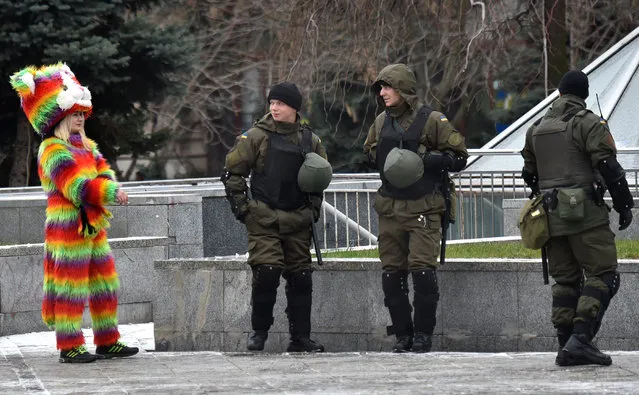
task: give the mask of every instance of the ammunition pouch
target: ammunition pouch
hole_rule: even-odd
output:
[[[526,202],[520,214],[518,225],[524,247],[531,249],[540,249],[548,242],[550,235],[548,223],[547,210],[544,203],[545,199],[543,195],[539,195]]]
[[[585,215],[585,206],[584,202],[586,198],[586,191],[582,188],[577,188],[575,189],[562,189],[558,190],[557,199],[557,211],[560,219],[571,222],[579,222],[583,220]]]

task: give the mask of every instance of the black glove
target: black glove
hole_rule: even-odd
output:
[[[536,196],[540,194],[539,181],[537,174],[530,172],[524,167],[522,170],[522,177],[527,185],[532,191],[529,196],[529,200]]]
[[[434,171],[449,170],[453,163],[453,157],[446,153],[435,151],[431,151],[424,154],[423,159],[425,169],[431,169],[429,170]]]
[[[632,212],[630,208],[626,208],[619,212],[619,230],[623,230],[627,228],[631,223],[633,218],[633,216]]]

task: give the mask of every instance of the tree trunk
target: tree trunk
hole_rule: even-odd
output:
[[[566,4],[565,0],[545,0],[544,5],[547,38],[549,42],[548,59],[548,78],[551,85],[554,88],[558,87],[559,81],[562,75],[569,70],[569,57],[567,44],[568,40],[568,32],[566,28]]]
[[[27,119],[22,116],[18,117],[18,118],[16,139],[13,146],[13,162],[9,178],[9,186],[13,187],[28,186],[29,180],[31,156],[31,134],[33,133]]]

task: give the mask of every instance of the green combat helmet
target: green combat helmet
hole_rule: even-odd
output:
[[[298,173],[298,177],[297,179],[299,188],[306,193],[322,193],[329,185],[332,179],[332,168],[329,162],[316,153],[312,152],[305,155],[305,159]]]
[[[397,188],[405,188],[417,182],[422,178],[424,171],[424,167],[422,158],[414,152],[409,150],[397,148],[393,148],[389,153],[386,158],[383,171],[386,179],[391,185]]]

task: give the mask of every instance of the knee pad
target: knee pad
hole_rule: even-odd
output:
[[[299,271],[293,272],[288,272],[284,274],[284,278],[285,278],[287,282],[286,289],[287,294],[298,295],[312,294],[312,271],[309,269],[304,269]]]
[[[590,284],[585,285],[582,292],[582,296],[586,296],[594,298],[600,301],[605,310],[608,306],[610,301],[616,294],[620,286],[620,276],[618,272],[608,272],[600,276],[596,277],[606,286],[606,290],[598,288]]]
[[[581,291],[581,283],[566,284],[557,283],[552,286],[552,308],[569,308],[574,310],[576,308]]]
[[[423,269],[421,270],[413,271],[412,274],[413,283],[416,295],[439,295],[438,283],[437,278],[436,271],[432,269]]]
[[[252,287],[257,293],[267,292],[278,289],[280,278],[283,269],[280,266],[268,265],[257,265],[252,267],[253,274]]]
[[[389,272],[384,272],[382,275],[382,288],[385,297],[384,302],[387,307],[399,304],[403,304],[405,299],[407,300],[408,293],[407,276],[407,272],[397,272],[393,273]]]
[[[618,291],[620,287],[620,273],[616,272],[608,272],[604,274],[601,278],[604,283],[609,289],[610,298],[614,297]]]
[[[607,310],[611,300],[618,291],[620,284],[620,277],[618,272],[608,272],[597,278],[600,282],[604,284],[607,289],[598,288],[592,285],[586,284],[582,291],[582,296],[593,298],[601,303],[598,309],[594,306],[588,300],[584,300],[583,305],[581,301],[577,312],[578,318],[575,323],[575,331],[579,333],[586,333],[591,339],[595,336],[600,328],[604,314]],[[593,311],[596,314],[593,316]]]
[[[575,316],[581,290],[581,282],[565,284],[557,283],[552,286],[552,314],[551,318],[553,323],[559,334],[564,333],[572,333],[574,315]]]
[[[436,322],[436,313],[439,297],[439,291],[437,281],[436,271],[432,269],[423,269],[412,272],[413,283],[415,292],[413,304],[415,313],[414,316],[414,327],[416,332],[421,332],[432,335]]]

